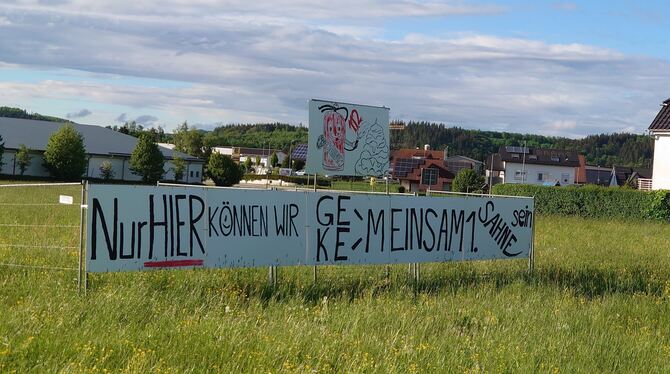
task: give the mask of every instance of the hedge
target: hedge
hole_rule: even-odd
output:
[[[572,215],[591,218],[612,218],[652,220],[670,222],[670,191],[665,190],[655,191],[641,191],[633,189],[613,187],[587,186],[552,187],[516,184],[500,184],[493,187],[493,194],[519,196],[534,196],[536,213],[543,214]]]
[[[274,174],[269,175],[251,174],[245,174],[242,179],[246,181],[259,180],[269,179],[272,180],[281,180],[287,182],[294,183],[300,185],[305,185],[308,180],[308,176],[286,176]],[[331,180],[322,177],[317,179],[317,185],[321,187],[331,187]],[[313,177],[309,177],[309,183],[313,186],[314,181]]]

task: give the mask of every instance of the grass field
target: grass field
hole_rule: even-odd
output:
[[[525,261],[461,263],[423,265],[421,281],[415,290],[404,266],[393,266],[388,280],[383,266],[319,268],[319,282],[312,284],[310,268],[280,268],[278,287],[267,286],[267,269],[165,271],[92,275],[87,297],[77,295],[76,271],[0,267],[0,372],[273,372],[476,372],[670,372],[670,224],[609,221],[559,217],[538,217],[536,271],[528,276]],[[64,206],[40,207],[0,205],[0,223],[78,225],[78,209]],[[0,262],[76,268],[77,249],[9,248],[0,244]],[[0,226],[0,243],[43,243],[69,247],[78,245],[78,228],[26,228]],[[0,204],[56,201],[59,194],[79,196],[78,187],[0,189]]]

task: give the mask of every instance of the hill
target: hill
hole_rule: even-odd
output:
[[[47,121],[54,122],[71,122],[68,120],[51,116],[47,116],[36,113],[29,113],[23,109],[3,106],[0,106],[0,117],[15,118],[27,119]]]
[[[460,154],[480,160],[497,151],[500,146],[506,145],[535,147],[574,150],[585,155],[588,163],[604,166],[620,165],[634,167],[650,167],[653,154],[653,139],[649,136],[625,133],[617,133],[592,135],[579,139],[573,139],[561,137],[552,137],[539,135],[465,129],[458,127],[449,127],[443,124],[423,122],[409,122],[405,124],[405,130],[391,131],[391,143],[394,148],[408,148],[421,147],[425,144],[429,144],[432,149],[440,149],[449,148],[449,154]],[[399,125],[403,122],[394,122]]]

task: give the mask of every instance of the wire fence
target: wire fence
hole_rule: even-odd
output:
[[[0,267],[58,271],[78,271],[80,241],[82,193],[82,183],[28,183],[26,184],[0,184]]]

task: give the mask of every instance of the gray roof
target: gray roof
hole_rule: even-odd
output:
[[[20,144],[24,144],[32,150],[44,151],[51,135],[65,123],[23,119],[0,117],[0,134],[5,144],[5,149],[18,149]],[[77,131],[82,134],[87,154],[104,155],[127,157],[131,155],[138,141],[135,137],[100,126],[71,123]],[[160,150],[167,159],[171,159],[175,156],[179,156],[185,160],[197,162],[203,160],[159,146]]]

